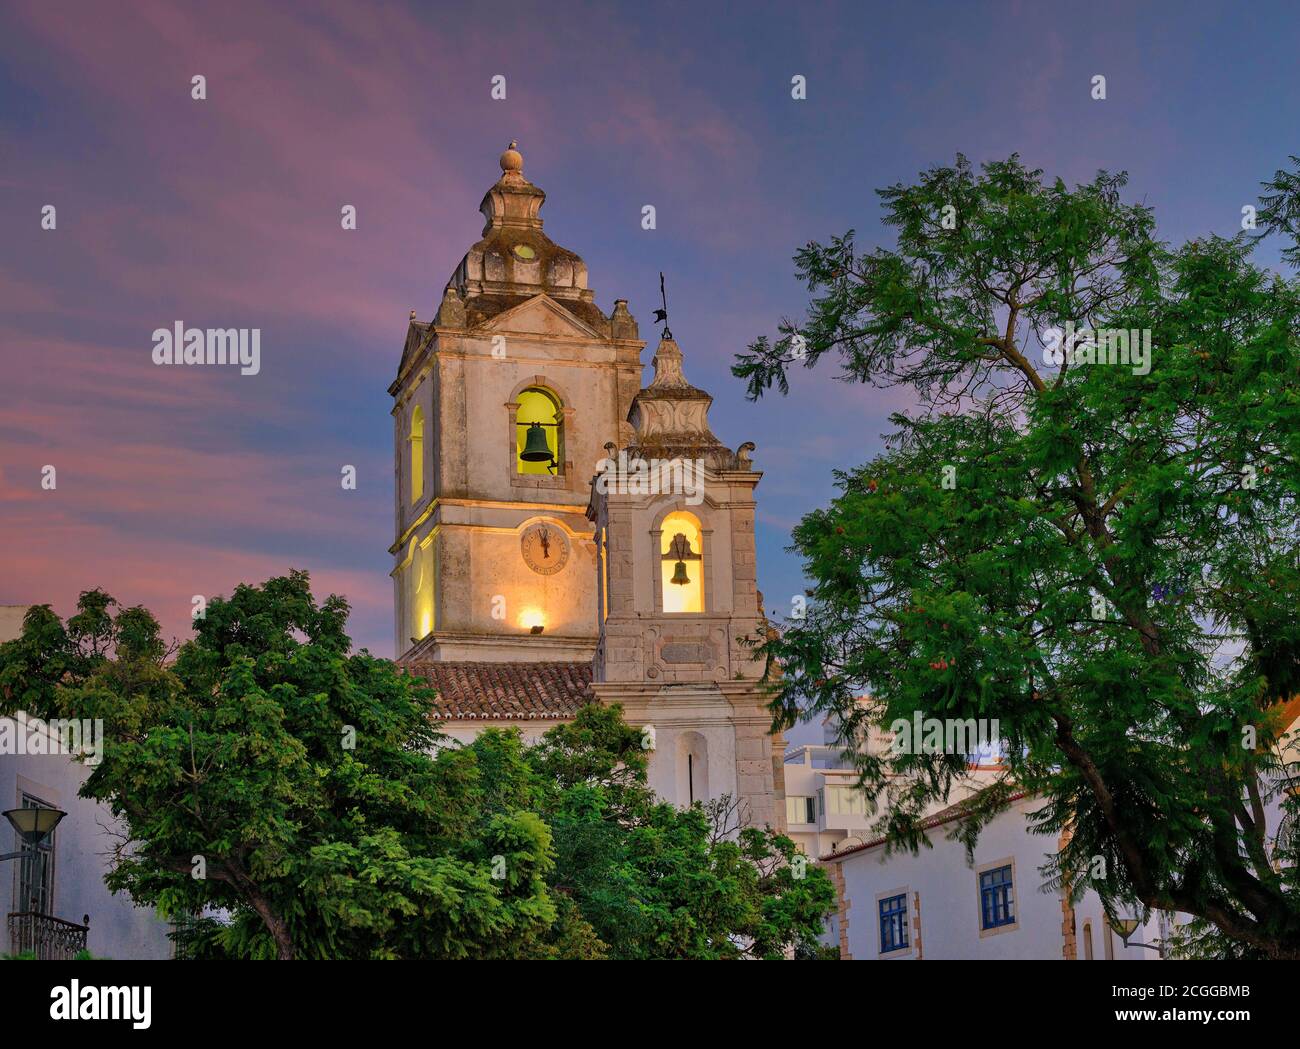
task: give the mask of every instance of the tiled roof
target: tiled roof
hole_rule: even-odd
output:
[[[591,691],[592,667],[591,662],[520,662],[506,663],[430,661],[407,665],[408,672],[429,682],[438,692],[434,705],[439,720],[508,720],[571,719],[581,707],[595,701]]]
[[[971,812],[971,798],[938,811],[923,820],[919,825],[920,830],[929,830],[963,817]],[[820,861],[833,861],[883,845],[887,841],[887,837],[881,836],[857,845],[819,857]],[[1006,799],[1008,803],[1016,802],[1030,795],[1028,791],[1020,791],[1011,795]]]

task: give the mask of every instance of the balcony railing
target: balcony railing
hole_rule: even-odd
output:
[[[86,948],[89,917],[83,918],[84,924],[78,924],[36,912],[13,912],[8,914],[8,931],[11,952],[16,955],[32,953],[37,960],[70,960]]]

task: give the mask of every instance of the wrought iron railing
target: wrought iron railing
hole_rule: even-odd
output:
[[[80,952],[86,950],[89,916],[83,918],[84,924],[78,924],[36,912],[13,912],[8,914],[8,927],[10,950],[15,955],[33,954],[37,960],[70,960]]]

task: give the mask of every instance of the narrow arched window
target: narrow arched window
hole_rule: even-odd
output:
[[[414,577],[414,611],[415,637],[422,639],[432,632],[434,624],[434,549],[431,545],[413,547],[412,570]]]
[[[664,518],[661,527],[661,571],[662,605],[664,613],[698,613],[704,611],[704,595],[703,580],[704,566],[701,524],[695,516],[685,511],[675,511]]]
[[[704,736],[697,732],[689,731],[681,734],[677,742],[677,805],[687,805],[711,800],[712,796],[709,786],[709,772],[707,742]]]
[[[1090,922],[1085,922],[1083,929],[1085,960],[1093,960],[1094,956],[1092,930],[1092,926]]]
[[[516,469],[519,474],[538,475],[555,475],[560,471],[561,461],[563,412],[557,398],[548,390],[538,387],[523,390],[517,397],[516,424]]]
[[[421,407],[417,406],[412,414],[409,437],[409,456],[411,472],[410,486],[412,503],[418,502],[423,493],[424,472],[423,451],[424,429],[424,415]]]

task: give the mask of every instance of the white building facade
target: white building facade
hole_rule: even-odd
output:
[[[934,815],[925,834],[932,847],[886,855],[883,841],[875,838],[821,858],[837,889],[838,906],[830,931],[843,959],[1008,959],[1149,960],[1161,957],[1149,944],[1160,939],[1158,918],[1136,931],[1127,946],[1109,926],[1099,896],[1090,889],[1073,905],[1058,891],[1045,888],[1040,868],[1050,859],[1058,843],[1054,839],[1030,833],[1026,815],[1041,803],[1023,794],[983,830],[970,863],[963,844],[948,837],[961,813],[958,805]]]
[[[120,826],[104,804],[77,796],[92,770],[64,750],[65,741],[45,723],[21,713],[0,719],[0,809],[38,806],[58,809],[68,813],[40,847],[35,860],[17,859],[0,864],[0,883],[8,904],[0,937],[0,953],[11,955],[30,950],[42,957],[69,957],[81,946],[98,958],[162,959],[174,955],[168,925],[150,908],[137,907],[127,895],[110,893],[103,881]],[[27,605],[0,608],[0,642],[17,637]],[[0,823],[0,854],[21,850],[23,845],[7,822]]]

